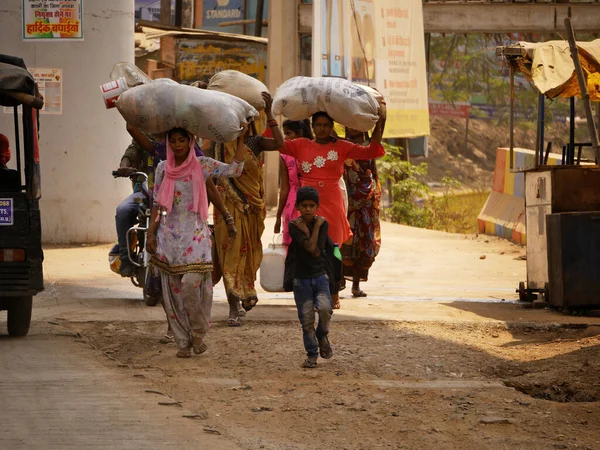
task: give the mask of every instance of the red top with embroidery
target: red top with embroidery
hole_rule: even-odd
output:
[[[281,152],[296,158],[301,178],[301,185],[315,187],[320,194],[320,202],[318,214],[326,218],[329,223],[329,235],[336,244],[341,245],[352,236],[346,213],[341,189],[338,183],[344,172],[344,163],[345,159],[364,160],[374,159],[383,156],[385,152],[382,145],[373,142],[367,147],[338,139],[326,144],[319,144],[314,141],[304,138],[286,140]]]

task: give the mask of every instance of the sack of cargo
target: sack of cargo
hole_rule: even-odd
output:
[[[376,101],[380,104],[384,99],[383,95],[379,91],[372,87],[355,83],[356,84],[374,97]]]
[[[235,70],[225,70],[215,74],[209,81],[207,89],[226,93],[235,96],[244,100],[258,110],[262,110],[266,107],[261,92],[268,92],[267,87],[260,81],[250,76]]]
[[[280,86],[274,97],[273,112],[277,115],[281,114],[292,120],[303,120],[310,117],[316,112],[323,111],[332,117],[334,121],[350,128],[365,132],[371,130],[375,125],[378,119],[378,110],[379,106],[375,98],[359,85],[340,78],[323,78],[295,77],[288,80]]]
[[[122,93],[116,103],[117,109],[128,123],[143,132],[150,134],[160,134],[176,127],[180,127],[199,137],[221,143],[233,141],[239,136],[243,126],[252,121],[258,114],[257,110],[245,101],[229,94],[181,85],[169,79],[160,79],[150,83],[134,87]]]

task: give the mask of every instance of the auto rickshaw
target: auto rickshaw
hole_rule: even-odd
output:
[[[41,227],[39,201],[41,197],[38,134],[39,127],[38,110],[43,107],[43,100],[39,94],[35,80],[21,58],[0,54],[0,107],[7,107],[11,109],[14,125],[14,135],[11,145],[12,166],[16,163],[16,169],[10,169],[0,162],[0,310],[7,310],[8,333],[12,336],[25,336],[29,330],[31,318],[33,296],[44,289],[42,268],[43,254],[41,243]],[[0,130],[1,134],[9,130]]]

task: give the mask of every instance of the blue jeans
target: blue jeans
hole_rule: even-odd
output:
[[[134,200],[138,199],[143,200],[144,196],[143,192],[136,192],[125,198],[117,208],[115,218],[119,249],[119,253],[121,261],[129,261],[126,237],[129,229],[135,224],[138,212],[139,204]]]
[[[329,279],[327,275],[323,275],[319,277],[311,279],[300,279],[294,278],[293,285],[294,297],[298,312],[298,316],[302,326],[304,346],[309,358],[316,358],[319,353],[319,342],[328,336],[330,320],[333,312],[332,307],[332,303],[329,286]],[[319,322],[315,330],[315,308],[318,310]]]

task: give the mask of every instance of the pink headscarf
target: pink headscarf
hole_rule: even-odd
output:
[[[193,136],[189,134],[190,144],[190,149],[186,160],[179,166],[175,166],[175,156],[171,148],[168,138],[167,139],[167,158],[165,176],[160,186],[156,202],[167,210],[167,214],[171,213],[175,190],[175,181],[191,176],[191,181],[193,189],[193,206],[192,210],[200,215],[201,220],[206,221],[208,217],[208,204],[206,186],[206,181],[203,172],[202,167],[195,154]]]

